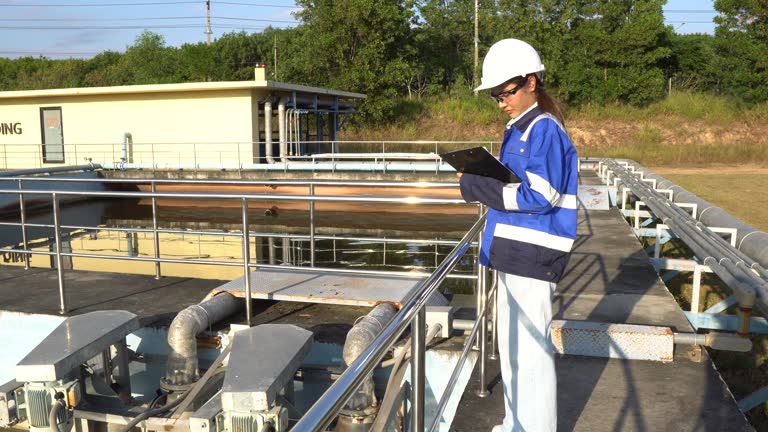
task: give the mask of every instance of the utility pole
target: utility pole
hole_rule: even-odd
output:
[[[277,53],[277,48],[276,33],[274,36],[274,77],[276,81],[278,78],[278,72]]]
[[[478,31],[478,20],[479,0],[475,0],[474,30],[474,58],[473,81],[472,86],[473,88],[477,87],[478,83],[478,77],[477,79],[478,71],[478,65],[479,59],[478,46],[479,42]],[[477,96],[478,92],[474,90],[474,95]]]
[[[206,0],[206,8],[207,16],[206,29],[207,41],[207,45],[211,45],[211,23],[210,4],[210,0]]]

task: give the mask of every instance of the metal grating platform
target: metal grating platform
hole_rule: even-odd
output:
[[[353,275],[341,273],[333,273],[309,270],[305,271],[291,270],[260,269],[250,274],[252,299],[262,299],[314,303],[323,303],[362,306],[374,306],[383,302],[390,302],[399,306],[409,292],[418,286],[423,278],[417,277],[366,275]],[[228,292],[235,296],[245,298],[245,278],[241,277],[214,289],[209,296],[222,292]]]

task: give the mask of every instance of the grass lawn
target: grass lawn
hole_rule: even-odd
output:
[[[762,231],[768,232],[768,206],[762,204],[768,200],[768,168],[744,166],[745,167],[685,168],[648,168],[658,174],[705,200],[719,207],[734,216]]]

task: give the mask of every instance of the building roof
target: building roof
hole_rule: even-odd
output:
[[[250,89],[262,89],[271,91],[296,92],[307,94],[333,96],[355,99],[365,99],[367,95],[358,93],[271,81],[237,81],[215,82],[202,82],[171,84],[132,85],[124,86],[94,87],[56,89],[13,91],[0,92],[0,99],[27,98],[39,97],[62,96],[99,95],[118,94],[164,93],[173,92],[207,91]]]

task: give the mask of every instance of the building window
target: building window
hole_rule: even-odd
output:
[[[62,118],[62,112],[61,107],[40,107],[42,139],[42,154],[44,163],[61,163],[65,162],[64,155],[63,125]]]

